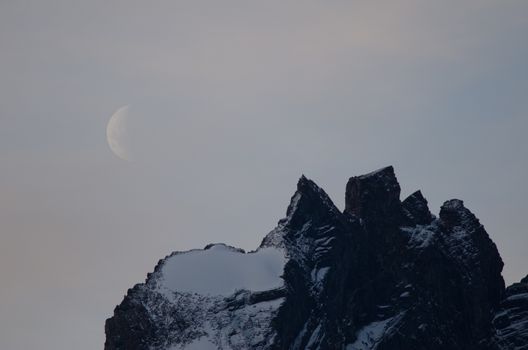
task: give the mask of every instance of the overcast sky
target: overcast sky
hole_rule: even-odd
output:
[[[435,214],[445,199],[460,198],[479,217],[499,249],[506,264],[504,274],[508,284],[528,274],[528,235],[525,223],[528,212],[528,138],[528,1],[242,1],[6,0],[0,2],[0,276],[0,349],[88,350],[103,349],[104,323],[130,286],[143,281],[159,259],[173,251],[201,247],[210,242],[224,242],[252,250],[284,214],[299,176],[304,173],[326,190],[341,209],[347,178],[393,164],[402,188],[402,197],[421,188]],[[113,155],[106,142],[106,126],[111,115],[123,105],[130,105],[129,136],[136,161],[130,164]]]

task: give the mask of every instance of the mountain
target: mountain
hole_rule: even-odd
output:
[[[528,349],[528,277],[506,289],[501,274],[503,263],[496,247],[479,221],[460,200],[453,199],[443,203],[438,217],[432,216],[422,192],[418,191],[400,201],[400,187],[391,166],[371,173],[350,178],[346,187],[344,212],[340,211],[321,188],[304,176],[300,178],[285,217],[263,240],[257,250],[248,252],[223,244],[211,244],[202,249],[174,253],[161,260],[145,282],[130,289],[121,304],[115,308],[113,317],[106,321],[106,350],[244,349],[371,350],[446,349],[483,350]]]

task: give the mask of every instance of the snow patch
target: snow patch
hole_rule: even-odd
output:
[[[410,293],[407,291],[404,292],[400,294],[400,298],[406,298],[410,296]]]
[[[310,349],[316,342],[320,341],[322,336],[321,335],[321,325],[319,324],[313,332],[306,346],[306,349]]]
[[[311,277],[313,282],[317,283],[321,283],[324,279],[326,275],[330,268],[331,267],[322,267],[324,268],[314,269],[312,271],[312,275]]]
[[[163,264],[161,272],[161,288],[173,292],[196,293],[204,295],[230,295],[239,290],[244,289],[254,291],[264,291],[281,287],[283,283],[281,276],[286,260],[282,250],[271,247],[264,248],[252,253],[243,253],[223,245],[216,245],[206,250],[195,250],[171,256]]]
[[[417,225],[419,226],[412,228],[402,227],[401,230],[409,234],[410,236],[408,243],[409,246],[413,248],[423,249],[431,245],[434,241],[436,235],[435,231],[431,230],[426,226]]]
[[[392,332],[394,326],[400,321],[403,316],[403,313],[398,314],[398,315],[391,318],[380,321],[373,322],[364,327],[357,332],[356,336],[357,338],[355,342],[346,346],[346,350],[375,350],[382,339],[384,335],[390,335]]]

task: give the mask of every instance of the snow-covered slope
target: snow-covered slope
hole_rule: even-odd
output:
[[[107,340],[107,347],[126,349],[142,348],[147,349],[201,349],[216,348],[236,349],[263,348],[274,337],[270,323],[284,299],[283,294],[284,283],[281,277],[286,259],[283,249],[272,247],[266,247],[250,253],[222,244],[212,244],[201,250],[174,253],[162,260],[144,284],[135,286],[129,293],[124,303],[116,309],[115,323],[108,322],[107,330],[124,322],[129,326],[135,327],[133,341],[119,337],[113,338],[111,346]],[[142,319],[136,320],[136,313],[140,312]],[[130,309],[138,310],[131,313]]]
[[[169,294],[174,292],[195,293],[206,295],[219,295],[228,296],[239,290],[263,291],[281,287],[283,283],[281,276],[285,262],[284,251],[273,247],[265,248],[248,254],[223,244],[215,244],[203,250],[195,250],[174,255],[165,259],[159,272],[159,281],[158,286]]]
[[[299,181],[284,219],[265,237],[257,250],[249,253],[223,244],[208,245],[205,249],[174,253],[159,262],[145,282],[130,289],[105,326],[107,336],[105,350],[221,349],[230,350],[254,349],[361,350],[445,349],[470,350],[526,349],[526,313],[524,288],[511,286],[506,297],[501,271],[503,264],[495,246],[478,220],[459,200],[450,200],[443,205],[437,218],[430,213],[425,199],[419,190],[400,202],[400,188],[391,166],[365,175],[351,178],[346,187],[345,212],[339,211],[321,188],[303,176]]]

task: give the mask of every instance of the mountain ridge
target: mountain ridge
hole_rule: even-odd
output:
[[[528,281],[519,282],[520,287],[505,288],[501,274],[503,263],[496,247],[479,221],[460,199],[449,200],[442,205],[438,218],[432,215],[420,190],[400,201],[400,188],[393,167],[389,166],[365,175],[351,177],[346,186],[344,211],[340,212],[323,189],[303,175],[298,182],[284,218],[263,239],[257,250],[247,253],[237,248],[217,244],[209,245],[203,250],[172,254],[161,260],[145,282],[130,289],[105,326],[106,338],[105,349],[296,349],[379,349],[527,349],[528,310],[522,309],[524,288]],[[235,276],[222,294],[187,288],[192,281],[213,281],[216,275]],[[253,281],[255,273],[260,280],[266,273],[259,270],[259,263],[276,268],[266,281]],[[237,268],[238,259],[246,254],[244,263],[255,267],[247,274]],[[209,256],[217,249],[221,263],[212,264]],[[184,261],[190,253],[199,257],[190,265]],[[178,270],[180,266],[190,269],[189,276]],[[163,266],[177,266],[170,274]],[[212,265],[221,267],[209,276]],[[236,264],[226,265],[232,258]]]

